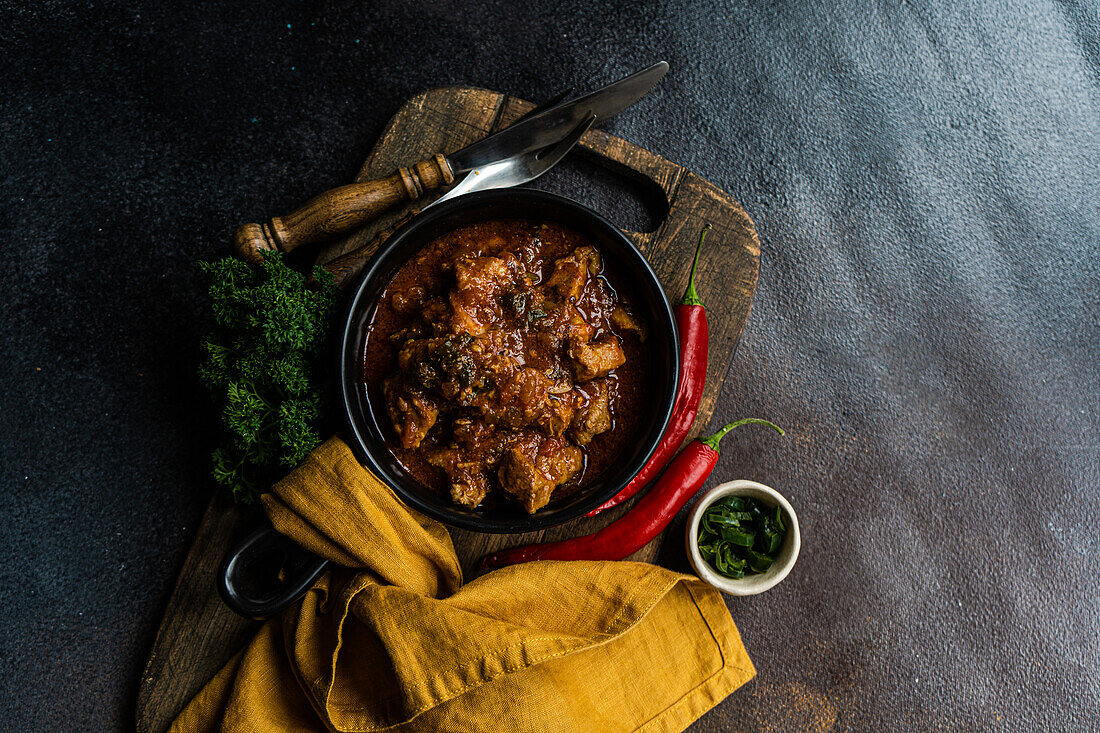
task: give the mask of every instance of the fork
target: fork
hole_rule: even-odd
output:
[[[380,232],[364,245],[326,263],[321,267],[332,274],[337,287],[342,287],[357,276],[378,247],[396,231],[425,209],[474,191],[505,187],[529,181],[543,174],[563,158],[595,122],[595,115],[588,115],[570,134],[554,145],[473,170],[455,186],[442,196],[421,209],[414,208],[392,226]],[[530,111],[528,115],[537,113],[538,109]],[[555,102],[545,103],[552,106]]]

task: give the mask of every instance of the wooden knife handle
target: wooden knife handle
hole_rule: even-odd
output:
[[[443,154],[436,155],[409,167],[402,167],[387,178],[342,186],[321,194],[286,216],[274,218],[264,224],[245,224],[238,229],[234,237],[234,249],[239,257],[252,262],[259,262],[265,249],[288,253],[300,245],[323,241],[352,230],[368,220],[401,203],[418,199],[426,192],[448,185],[454,181],[453,171]]]

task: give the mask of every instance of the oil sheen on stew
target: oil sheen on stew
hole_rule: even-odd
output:
[[[531,513],[597,479],[634,439],[632,415],[639,414],[651,365],[642,347],[646,326],[635,317],[619,276],[591,240],[560,224],[519,220],[479,222],[447,233],[424,246],[393,276],[367,328],[363,375],[374,410],[397,460],[419,481],[466,507],[515,502]]]

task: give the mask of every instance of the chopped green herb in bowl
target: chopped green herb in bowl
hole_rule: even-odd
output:
[[[701,556],[726,578],[740,579],[746,575],[766,572],[771,566],[786,535],[786,528],[781,507],[768,508],[753,498],[728,494],[711,505],[702,513],[697,542]]]
[[[693,510],[687,533],[687,549],[692,565],[701,578],[725,592],[737,595],[755,594],[772,587],[785,577],[796,560],[801,545],[797,519],[789,503],[773,489],[755,482],[742,480],[723,484],[704,495]]]

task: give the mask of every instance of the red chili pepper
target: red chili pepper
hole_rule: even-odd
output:
[[[630,499],[655,478],[674,456],[695,421],[705,384],[709,345],[709,331],[705,309],[696,292],[694,278],[703,241],[711,227],[707,224],[701,232],[692,266],[688,287],[682,299],[674,308],[680,343],[680,382],[670,421],[659,445],[638,474],[612,498],[585,515],[591,517]]]
[[[751,418],[734,421],[710,437],[693,440],[676,458],[651,491],[622,517],[594,534],[555,542],[527,545],[504,550],[484,556],[478,566],[483,570],[536,560],[620,560],[639,550],[662,532],[676,514],[701,488],[717,463],[721,438],[732,429],[748,423],[764,424],[783,434],[782,429],[765,420]]]

